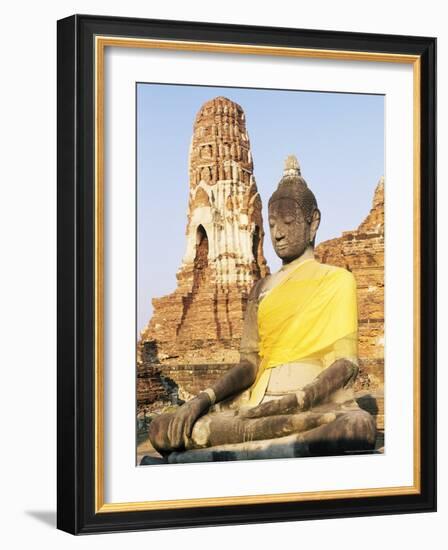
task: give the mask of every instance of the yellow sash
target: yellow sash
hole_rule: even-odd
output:
[[[268,292],[259,304],[258,313],[258,323],[261,361],[255,383],[252,388],[249,403],[252,407],[259,403],[263,397],[269,380],[269,369],[283,364],[301,361],[308,358],[321,359],[328,355],[336,359],[342,357],[353,357],[357,355],[357,316],[356,283],[352,274],[344,269],[331,266],[312,260],[301,263],[275,287]]]

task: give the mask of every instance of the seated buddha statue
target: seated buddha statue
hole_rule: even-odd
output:
[[[358,373],[357,345],[358,341],[356,283],[352,274],[347,270],[318,262],[314,256],[315,240],[321,217],[316,198],[301,175],[299,164],[294,155],[286,159],[284,174],[269,201],[268,209],[270,234],[274,250],[282,262],[282,267],[275,273],[256,282],[250,294],[244,320],[239,363],[224,374],[213,386],[206,388],[174,412],[160,415],[150,423],[149,438],[154,447],[169,463],[330,455],[373,450],[375,443],[376,429],[373,417],[359,407],[354,398],[353,384]]]

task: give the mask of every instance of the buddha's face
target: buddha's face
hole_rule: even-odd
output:
[[[288,263],[301,256],[309,246],[314,237],[315,233],[310,224],[306,219],[299,205],[293,200],[286,198],[280,198],[270,203],[269,208],[269,224],[271,237],[274,249],[276,253],[283,261],[283,263]]]

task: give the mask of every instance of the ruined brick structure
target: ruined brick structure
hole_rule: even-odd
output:
[[[382,390],[384,382],[384,179],[381,178],[375,190],[372,207],[369,214],[356,230],[343,232],[341,237],[322,242],[316,249],[316,255],[321,262],[343,267],[351,271],[356,279],[358,291],[359,347],[360,374],[357,383],[358,389]]]
[[[210,374],[214,369],[217,376],[240,358],[238,352],[247,297],[253,283],[268,273],[263,251],[263,238],[262,205],[253,174],[253,164],[244,112],[240,106],[224,97],[217,97],[205,103],[198,112],[194,125],[189,157],[189,197],[186,234],[186,252],[177,274],[177,288],[173,293],[152,300],[154,312],[149,324],[142,332],[139,347],[140,372],[144,362],[148,368],[144,350],[150,346],[154,364],[160,364],[161,372],[167,372],[175,380],[178,372],[186,391],[196,391],[198,377],[195,371],[201,372],[201,387],[208,381],[204,377],[204,365],[222,365],[222,369],[209,367]]]
[[[154,315],[142,333],[138,346],[137,396],[139,411],[153,404],[173,402],[190,397],[217,380],[226,370],[239,361],[239,346],[247,295],[254,282],[268,273],[263,251],[263,228],[260,199],[253,174],[253,165],[243,109],[226,98],[218,97],[204,104],[196,116],[190,150],[189,163],[190,192],[187,215],[186,252],[177,274],[177,288],[172,294],[153,299]],[[378,427],[383,428],[384,342],[384,181],[382,177],[375,189],[371,211],[357,229],[343,232],[341,236],[321,243],[316,249],[316,256],[320,261],[346,268],[354,274],[358,289],[360,374],[356,383],[360,403],[376,417]]]

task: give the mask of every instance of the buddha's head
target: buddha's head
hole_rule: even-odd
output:
[[[301,256],[310,248],[314,249],[315,237],[320,221],[320,212],[314,195],[301,175],[299,164],[295,156],[289,155],[285,162],[284,174],[276,190],[270,198],[268,207],[270,232],[274,250],[284,263],[288,263]]]

